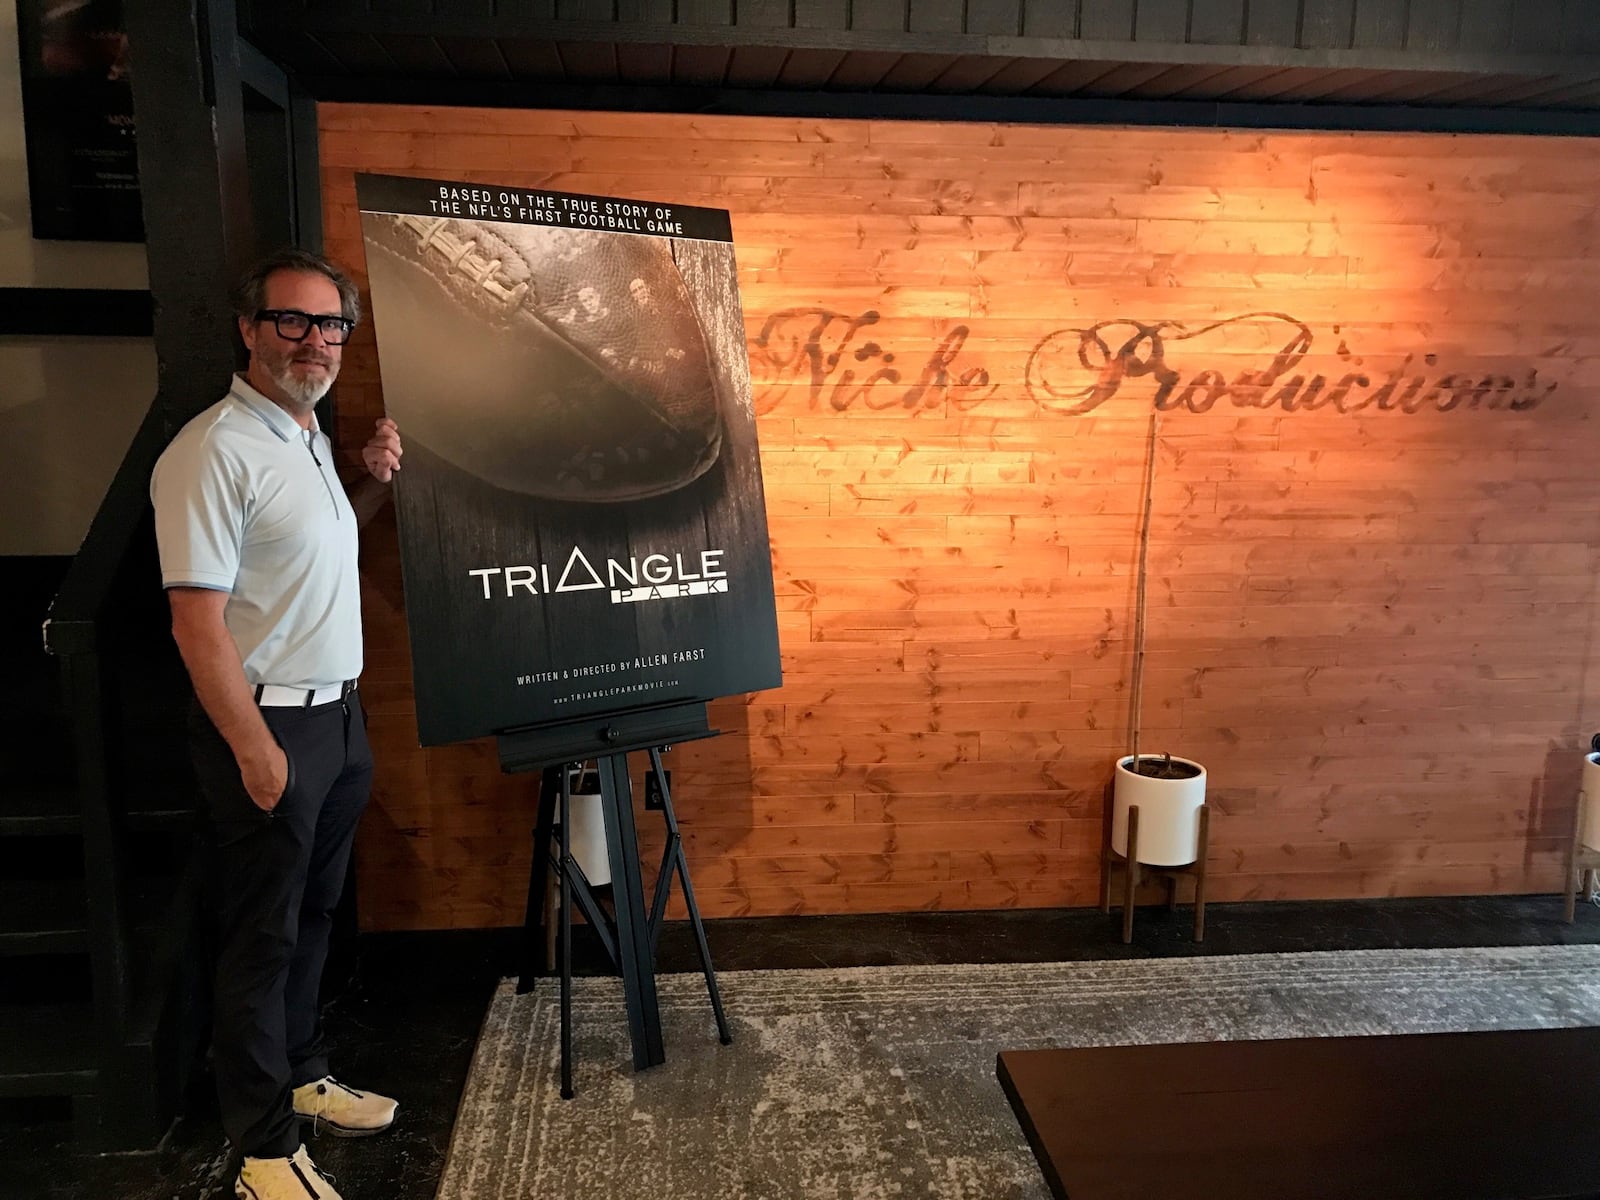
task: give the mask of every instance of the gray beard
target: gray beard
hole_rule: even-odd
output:
[[[331,388],[334,377],[332,372],[321,382],[300,378],[293,374],[290,363],[283,371],[268,370],[273,380],[293,406],[302,413],[310,413]]]

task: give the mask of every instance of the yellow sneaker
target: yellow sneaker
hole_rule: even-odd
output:
[[[393,1122],[397,1108],[396,1100],[373,1093],[357,1091],[339,1083],[331,1075],[292,1090],[293,1111],[299,1119],[314,1121],[314,1133],[324,1127],[335,1136],[352,1137],[370,1136],[387,1129]]]
[[[244,1158],[242,1168],[235,1185],[235,1196],[240,1200],[342,1200],[329,1178],[316,1168],[303,1145],[292,1156],[285,1158]]]

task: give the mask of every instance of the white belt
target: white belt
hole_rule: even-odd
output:
[[[262,707],[310,707],[341,700],[356,688],[354,680],[343,683],[337,683],[314,689],[294,688],[281,685],[258,685],[255,690],[256,703]]]

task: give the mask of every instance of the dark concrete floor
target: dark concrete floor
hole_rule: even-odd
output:
[[[1018,962],[1367,948],[1600,943],[1600,909],[1582,904],[1576,924],[1565,925],[1555,896],[1218,905],[1209,908],[1205,943],[1191,942],[1189,910],[1140,909],[1132,946],[1121,945],[1118,918],[1083,909],[728,920],[710,923],[709,938],[718,970],[968,962]],[[438,1181],[481,1018],[497,979],[518,972],[513,930],[367,935],[358,940],[329,979],[326,1019],[340,1077],[401,1098],[401,1113],[394,1130],[373,1139],[346,1141],[323,1136],[311,1143],[317,1164],[333,1174],[347,1200],[432,1197]],[[67,1110],[12,1102],[0,1107],[0,1196],[12,1200],[209,1200],[232,1195],[233,1170],[214,1111],[202,1100],[157,1153],[93,1158],[74,1152]],[[659,967],[665,972],[698,968],[687,926],[673,925],[663,932]],[[599,970],[599,949],[575,936],[573,949],[581,971]]]

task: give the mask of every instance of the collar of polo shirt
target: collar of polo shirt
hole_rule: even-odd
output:
[[[306,432],[291,415],[248,383],[242,374],[235,374],[230,393],[244,404],[284,442],[301,436]],[[320,432],[314,411],[311,417],[310,433]]]

